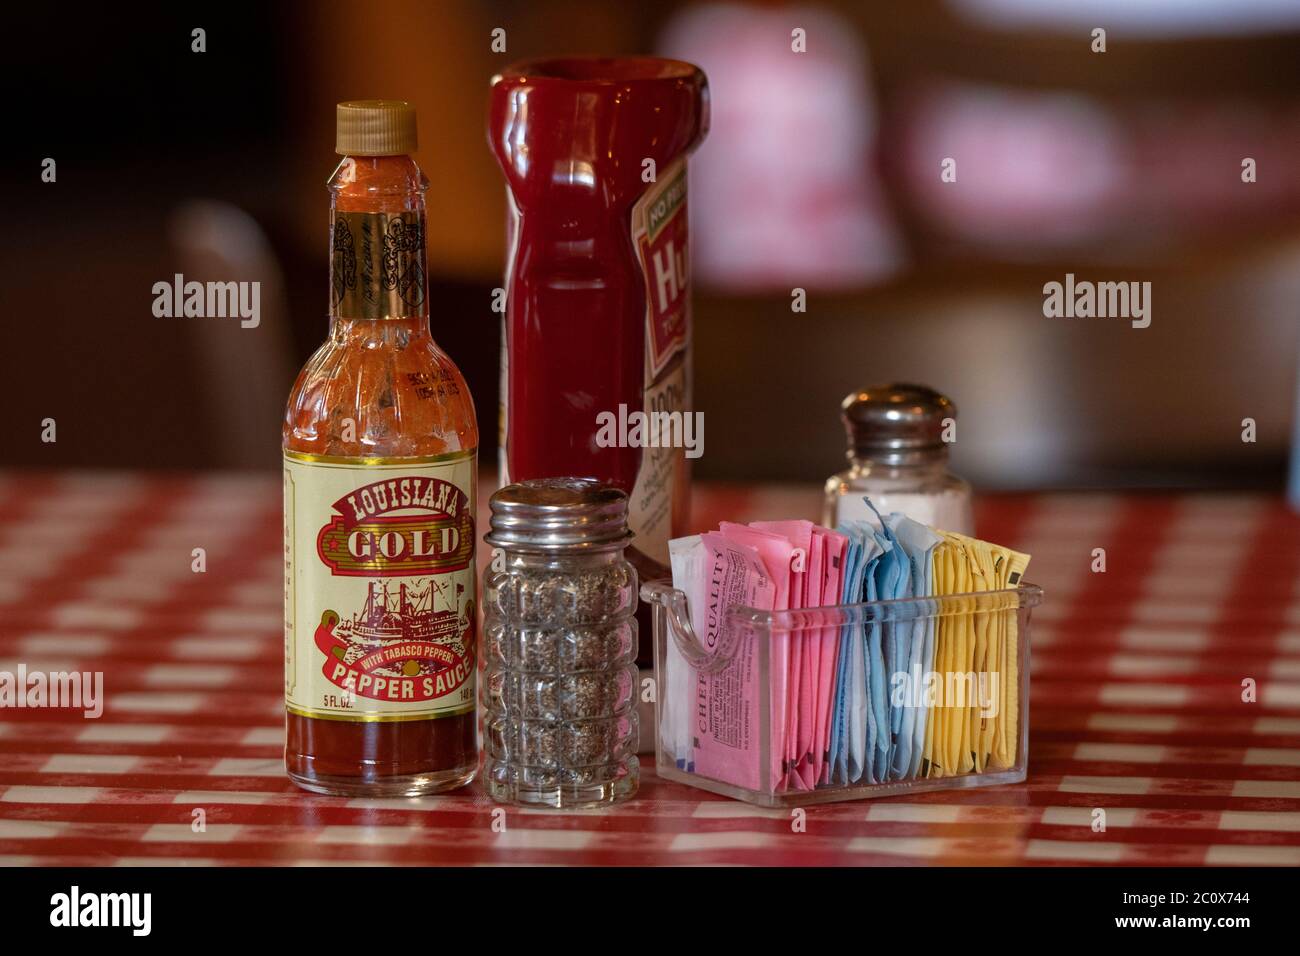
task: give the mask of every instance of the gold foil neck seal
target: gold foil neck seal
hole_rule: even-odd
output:
[[[331,225],[331,316],[347,319],[403,319],[424,316],[426,307],[424,215],[413,210],[396,213],[344,212],[335,211]]]
[[[417,133],[415,109],[409,102],[395,100],[358,100],[339,103],[336,110],[336,152],[341,155],[356,156],[380,156],[413,154],[417,147]]]

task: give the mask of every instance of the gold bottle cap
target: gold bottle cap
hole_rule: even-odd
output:
[[[339,103],[337,107],[336,154],[355,156],[380,156],[413,154],[417,147],[416,116],[414,107],[409,102],[393,100],[357,100]]]

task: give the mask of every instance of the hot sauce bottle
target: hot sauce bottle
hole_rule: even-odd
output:
[[[708,91],[704,73],[690,63],[649,57],[548,59],[517,63],[492,80],[488,140],[507,181],[509,217],[500,409],[501,484],[554,477],[594,478],[629,494],[628,524],[635,537],[627,554],[645,580],[667,575],[669,539],[685,534],[688,518],[688,460],[682,447],[602,441],[598,416],[664,415],[691,414],[689,255],[686,160],[708,128]],[[648,663],[649,620],[642,622],[642,661]]]
[[[304,366],[290,394],[283,427],[285,552],[286,764],[290,779],[311,792],[385,797],[446,791],[470,782],[476,770],[475,701],[476,640],[475,521],[477,426],[471,398],[462,374],[431,337],[426,282],[424,177],[411,156],[416,147],[415,110],[403,101],[357,101],[338,104],[337,152],[344,157],[330,179],[330,336]]]

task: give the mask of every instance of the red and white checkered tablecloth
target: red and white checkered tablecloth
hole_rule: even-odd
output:
[[[802,833],[786,811],[764,810],[657,779],[645,757],[641,793],[618,808],[589,812],[507,811],[505,830],[493,826],[493,804],[477,789],[421,800],[325,798],[300,792],[282,775],[282,580],[279,482],[271,477],[164,477],[78,474],[0,476],[0,671],[103,671],[107,709],[97,721],[68,710],[0,709],[0,863],[5,864],[867,864],[1300,864],[1300,521],[1271,496],[985,496],[977,508],[980,535],[1034,554],[1028,578],[1046,587],[1046,603],[1034,612],[1030,768],[1024,785],[810,807]],[[696,525],[759,517],[817,516],[818,489],[697,487]],[[1095,548],[1105,548],[1106,573],[1090,571]],[[196,547],[206,549],[206,573],[190,570]],[[1106,832],[1092,828],[1094,808],[1106,808]],[[1254,703],[1241,699],[1247,678],[1258,688]]]

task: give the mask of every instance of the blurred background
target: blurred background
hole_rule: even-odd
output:
[[[839,399],[864,384],[899,379],[925,382],[953,396],[962,415],[953,468],[982,487],[1282,487],[1296,406],[1300,320],[1300,4],[1290,0],[932,0],[810,3],[344,2],[91,9],[72,16],[34,5],[7,13],[5,63],[11,91],[4,184],[8,228],[0,232],[6,407],[0,466],[277,470],[282,404],[298,368],[326,334],[328,197],[324,185],[333,168],[334,103],[348,98],[405,98],[417,105],[428,192],[432,331],[470,379],[484,433],[483,462],[493,463],[499,328],[490,293],[503,280],[504,185],[484,139],[488,79],[510,61],[540,55],[661,53],[697,61],[711,78],[713,129],[691,162],[696,404],[709,425],[698,478],[819,482],[844,465]],[[188,279],[261,280],[261,322],[154,318],[152,285],[180,272]],[[1082,280],[1152,282],[1152,325],[1134,330],[1127,320],[1044,318],[1043,286],[1070,273]],[[807,31],[807,54],[790,55],[791,29]],[[44,418],[57,420],[57,444],[40,442]],[[807,312],[791,313],[793,288],[807,290]],[[206,53],[190,52],[194,27],[206,30]],[[491,30],[506,30],[506,53],[491,51]],[[1257,422],[1257,442],[1242,443],[1242,419]],[[57,182],[40,181],[45,158],[56,159]],[[1105,53],[1094,52],[1093,29],[1105,29]],[[947,159],[955,160],[956,182],[940,178]]]

